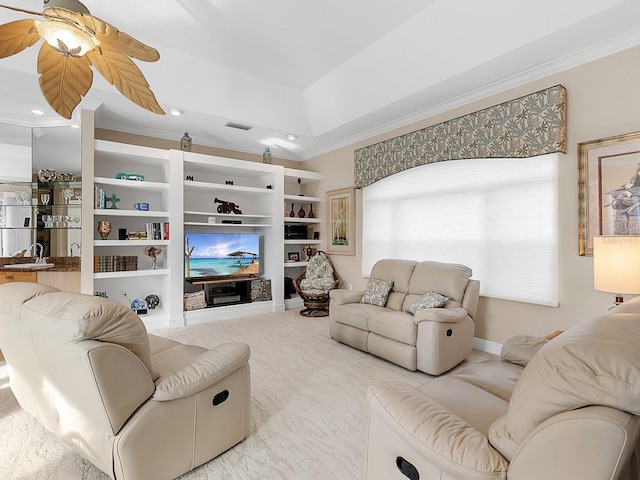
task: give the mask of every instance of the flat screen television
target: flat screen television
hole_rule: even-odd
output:
[[[188,254],[185,258],[185,278],[194,279],[260,276],[260,235],[256,233],[185,233],[185,250]]]

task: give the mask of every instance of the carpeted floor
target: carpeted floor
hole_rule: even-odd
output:
[[[243,341],[251,346],[252,403],[251,430],[248,438],[217,458],[185,475],[181,479],[335,480],[364,479],[364,460],[368,411],[366,396],[367,385],[377,381],[398,380],[414,385],[423,383],[430,378],[426,374],[408,371],[393,364],[335,342],[328,336],[328,318],[302,318],[295,310],[279,314],[267,314],[239,319],[218,321],[176,329],[162,329],[151,332],[183,342],[209,347],[230,341]],[[18,406],[8,386],[5,366],[0,369],[0,478],[6,480],[58,479],[63,480],[107,480],[107,476],[67,448]],[[474,350],[467,361],[481,361],[493,356]]]

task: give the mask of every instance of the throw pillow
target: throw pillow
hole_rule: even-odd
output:
[[[442,295],[433,291],[429,291],[417,300],[412,303],[405,311],[413,315],[414,315],[420,310],[427,308],[438,308],[442,307],[449,298]]]
[[[393,280],[374,279],[370,279],[368,283],[360,303],[369,304],[379,306],[383,306],[385,305],[390,291],[393,285]]]

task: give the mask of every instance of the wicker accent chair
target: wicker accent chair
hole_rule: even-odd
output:
[[[294,281],[294,287],[297,293],[303,300],[305,308],[300,311],[300,315],[310,317],[320,317],[329,315],[329,291],[336,288],[340,282],[340,278],[333,267],[329,258],[326,253],[322,251],[318,251],[310,260],[305,271],[298,276]]]

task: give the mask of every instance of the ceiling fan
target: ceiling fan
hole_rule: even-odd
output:
[[[44,10],[40,13],[3,5],[2,8],[38,16],[45,20],[26,19],[14,21],[0,26],[0,58],[5,58],[18,53],[44,39],[38,55],[37,66],[40,88],[47,102],[62,117],[70,119],[75,108],[90,89],[93,79],[92,66],[126,97],[143,108],[158,114],[165,113],[158,103],[143,74],[131,58],[149,62],[157,61],[160,55],[156,50],[142,43],[108,23],[91,15],[88,9],[78,0],[44,0]]]

